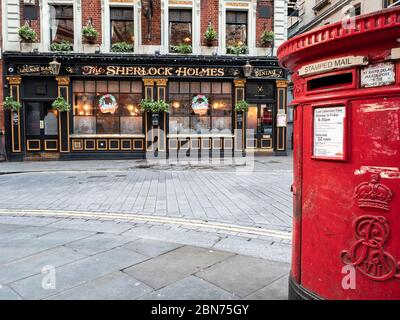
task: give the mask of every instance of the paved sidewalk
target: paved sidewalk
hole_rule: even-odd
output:
[[[290,192],[290,186],[292,182],[292,157],[256,157],[252,170],[243,172],[241,166],[219,164],[215,165],[185,163],[177,165],[155,165],[145,161],[81,161],[0,163],[0,209],[29,209],[87,211],[94,212],[113,212],[131,214],[159,216],[170,218],[198,219],[204,221],[223,222],[243,226],[248,226],[280,230],[290,230],[292,211],[292,196]]]
[[[0,245],[1,249],[0,262],[0,299],[286,299],[289,268],[288,260],[290,245],[263,239],[256,239],[217,231],[193,230],[154,224],[147,222],[100,219],[95,220],[54,217],[38,217],[16,214],[12,216],[2,213],[0,217]]]

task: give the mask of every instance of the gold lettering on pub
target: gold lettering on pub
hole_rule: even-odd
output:
[[[196,76],[221,77],[225,75],[224,68],[204,68],[182,67],[148,67],[126,66],[108,66],[104,67],[98,66],[83,66],[82,69],[82,75],[97,75],[120,76],[167,76],[189,77]]]

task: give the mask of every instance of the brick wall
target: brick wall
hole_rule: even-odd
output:
[[[102,40],[102,19],[101,12],[102,14],[101,5],[101,0],[82,0],[81,6],[82,14],[82,28],[86,26],[90,18],[92,19],[92,24],[94,28],[98,31],[99,35],[98,39],[97,39],[96,43],[101,44]],[[84,44],[86,42],[84,38],[83,40]]]
[[[201,3],[201,34],[200,36],[202,45],[206,45],[206,41],[204,38],[204,34],[206,31],[210,22],[217,33],[218,33],[219,4],[219,0],[202,0]],[[218,46],[220,38],[219,40],[218,38],[215,44],[217,46]]]
[[[161,0],[154,0],[153,3],[152,14],[151,27],[150,34],[149,31],[148,18],[145,16],[146,8],[148,1],[143,1],[142,8],[142,17],[141,15],[142,23],[142,45],[160,45],[161,43]]]
[[[273,13],[274,11],[273,6],[273,2],[272,0],[269,0],[265,1],[258,1],[257,6],[257,11],[256,32],[256,36],[257,46],[262,46],[260,39],[262,34],[265,29],[269,30],[273,30]],[[269,7],[270,17],[271,18],[261,18],[260,15],[260,8],[262,7],[265,6]]]
[[[40,19],[39,4],[39,0],[35,0],[35,5],[38,11],[37,12],[37,20],[31,20],[30,23],[31,28],[36,32],[37,40],[36,42],[40,42]],[[25,23],[24,8],[24,1],[22,0],[20,0],[20,24],[22,27]]]

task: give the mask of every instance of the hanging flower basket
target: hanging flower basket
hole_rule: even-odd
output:
[[[61,112],[67,112],[69,111],[71,107],[69,103],[62,97],[57,97],[52,104],[52,109]]]
[[[6,97],[3,103],[3,108],[6,110],[14,111],[18,111],[21,107],[21,106],[20,102],[14,100],[13,97]]]
[[[209,107],[208,99],[206,96],[202,95],[198,95],[193,98],[191,106],[195,114],[201,115],[205,115],[208,111]]]

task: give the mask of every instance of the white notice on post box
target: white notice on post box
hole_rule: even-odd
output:
[[[364,88],[369,88],[374,87],[385,86],[390,85],[395,83],[395,65],[390,62],[386,63],[381,63],[373,65],[366,67],[361,70],[361,86]]]
[[[318,108],[314,109],[314,146],[313,155],[316,157],[331,158],[344,159],[344,123],[346,115],[346,110],[344,106],[337,106],[339,107]]]

